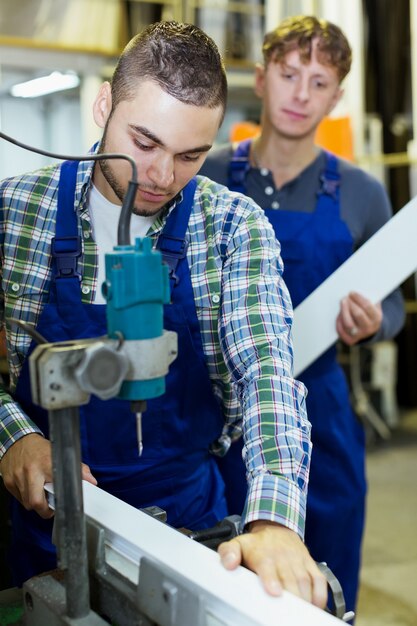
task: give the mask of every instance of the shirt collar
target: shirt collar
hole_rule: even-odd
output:
[[[85,161],[80,161],[77,171],[76,187],[75,192],[75,207],[77,211],[81,211],[86,208],[87,204],[88,192],[92,182],[93,169],[96,161],[92,160],[87,160]],[[99,141],[89,150],[88,154],[96,154],[99,146]]]

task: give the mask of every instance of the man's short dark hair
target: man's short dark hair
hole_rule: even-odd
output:
[[[225,68],[219,51],[213,40],[197,26],[170,21],[163,21],[149,25],[132,39],[126,46],[119,59],[111,81],[113,110],[121,101],[134,98],[138,85],[145,80],[152,80],[166,92],[183,103],[211,108],[222,107],[225,111],[227,99],[227,82]]]
[[[286,55],[294,50],[299,50],[303,62],[308,63],[311,59],[313,41],[318,40],[317,54],[320,62],[335,68],[341,83],[350,70],[352,57],[352,52],[348,40],[340,28],[331,22],[312,16],[299,15],[286,18],[279,24],[277,28],[265,35],[263,46],[263,53],[265,65],[271,62],[282,62]]]

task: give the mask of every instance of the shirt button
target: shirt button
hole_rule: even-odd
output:
[[[85,239],[89,239],[90,235],[90,232],[88,230],[84,230],[86,231],[83,231],[83,234]]]
[[[218,294],[214,294],[212,297],[212,302],[216,304],[220,302],[220,296]]]
[[[11,287],[12,291],[17,292],[19,291],[20,287],[21,286],[17,283],[13,283]]]
[[[265,189],[265,194],[267,195],[271,195],[275,192],[274,191],[273,187],[269,186],[268,185]]]
[[[260,172],[262,176],[267,176],[269,174],[269,170],[266,168],[262,168],[261,167]]]
[[[81,289],[83,294],[89,294],[91,290],[89,286],[85,285],[83,285]]]
[[[271,207],[274,209],[278,209],[280,205],[278,201],[274,201],[271,203]]]

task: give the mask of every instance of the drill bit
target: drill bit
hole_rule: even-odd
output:
[[[142,414],[146,409],[146,401],[143,400],[131,401],[131,411],[135,414],[136,422],[136,427],[138,447],[138,453],[141,457],[143,450],[142,424]]]
[[[136,416],[137,437],[138,445],[138,450],[139,456],[141,456],[143,451],[142,429],[142,413],[137,411]]]

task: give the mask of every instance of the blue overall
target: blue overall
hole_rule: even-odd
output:
[[[135,416],[130,409],[130,402],[118,399],[103,401],[93,396],[88,405],[80,407],[80,424],[82,460],[89,465],[101,488],[138,508],[157,505],[166,511],[168,523],[173,527],[204,528],[215,524],[227,514],[223,482],[213,456],[209,452],[209,445],[220,435],[224,421],[220,407],[213,393],[204,356],[186,253],[186,232],[197,182],[193,179],[184,190],[182,202],[171,212],[157,245],[171,269],[171,303],[164,307],[164,328],[178,333],[178,356],[171,366],[166,381],[166,394],[148,402],[143,418],[143,455],[138,457]],[[82,304],[79,277],[66,278],[57,276],[51,288],[50,300],[41,314],[37,329],[49,342],[106,335],[106,305]],[[27,511],[12,498],[12,568],[15,584],[19,585],[34,574],[56,567],[55,550],[51,543],[52,520],[44,520],[32,511]],[[59,188],[55,249],[64,250],[69,241],[61,238],[72,236],[76,242],[78,234],[74,198],[77,163],[65,162],[62,167]],[[18,382],[15,398],[48,437],[47,412],[31,402],[28,359],[26,360]]]
[[[305,540],[313,559],[327,563],[339,580],[344,591],[347,610],[355,610],[360,562],[360,549],[364,523],[366,486],[364,465],[365,461],[365,445],[363,429],[352,411],[349,400],[349,389],[342,369],[337,361],[334,345],[298,377],[308,387],[307,413],[312,426],[313,447],[308,492]],[[294,308],[299,304],[353,253],[353,238],[340,216],[338,160],[335,156],[327,154],[327,164],[320,181],[315,210],[311,212],[264,209],[280,242],[284,268],[283,276],[290,293]],[[250,140],[238,145],[230,165],[229,188],[245,193],[245,176],[249,166]]]

